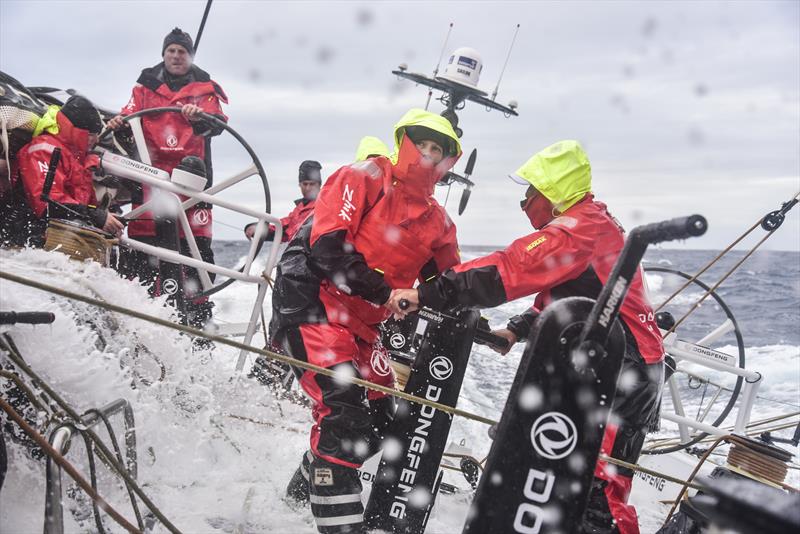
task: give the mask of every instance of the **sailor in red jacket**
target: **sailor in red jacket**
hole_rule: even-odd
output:
[[[207,189],[213,183],[213,170],[211,165],[210,138],[221,133],[221,129],[202,120],[198,115],[201,111],[227,121],[221,107],[221,102],[227,103],[227,97],[219,85],[204,71],[193,64],[194,47],[190,35],[175,27],[164,39],[162,49],[163,62],[142,71],[129,101],[120,114],[109,121],[108,126],[115,130],[124,124],[122,117],[146,109],[160,107],[182,107],[181,114],[167,112],[142,117],[142,126],[152,165],[171,173],[185,156],[200,157],[206,165]],[[214,263],[212,247],[212,205],[199,203],[185,211],[204,261]],[[146,212],[128,225],[128,236],[151,244],[155,243],[156,227],[152,213]],[[157,273],[146,255],[132,251],[130,261],[140,280],[154,281]],[[191,324],[201,327],[210,318],[212,304],[205,298],[188,305]],[[151,192],[148,186],[142,186],[142,190],[134,195],[134,208],[149,200]],[[199,287],[199,279],[195,270],[190,268],[184,273],[194,286]],[[182,253],[188,254],[188,244],[182,239]]]
[[[313,211],[315,202],[321,187],[321,163],[311,160],[307,160],[302,162],[299,168],[298,181],[302,197],[294,201],[295,207],[289,214],[281,219],[281,225],[283,229],[282,242],[288,242],[297,232],[302,224]],[[245,235],[251,240],[254,235],[256,223],[250,223],[244,227]],[[274,226],[270,226],[264,240],[273,240],[275,231]]]
[[[19,198],[30,210],[32,217],[30,225],[19,229],[36,245],[42,245],[47,218],[78,219],[114,234],[119,234],[124,226],[104,208],[97,208],[93,180],[93,168],[99,164],[98,157],[87,153],[94,146],[101,128],[100,115],[88,99],[77,95],[69,98],[63,107],[51,106],[38,123],[32,140],[18,151],[16,158],[19,181],[12,187],[24,190],[24,198]],[[61,158],[56,168],[49,196],[53,202],[49,203],[41,198],[52,155],[55,148],[61,149]]]
[[[491,307],[538,292],[533,309],[511,319],[506,328],[495,332],[509,340],[509,346],[526,338],[539,311],[555,300],[572,296],[597,297],[624,245],[623,229],[602,203],[594,200],[591,190],[591,171],[588,159],[576,141],[561,141],[539,152],[517,171],[515,177],[529,186],[521,207],[537,231],[514,241],[506,249],[459,265],[415,289],[394,290],[388,306],[401,316],[422,306],[443,310],[459,305]],[[602,446],[602,453],[633,463],[638,459],[646,432],[657,427],[663,376],[663,344],[651,308],[647,300],[640,268],[621,307],[620,318],[626,334],[627,347],[617,394]],[[639,533],[635,509],[627,503],[633,473],[627,469],[607,466],[606,462],[598,461],[583,526],[584,533]],[[406,311],[399,308],[401,298],[412,303]]]
[[[346,376],[360,377],[390,387],[395,380],[385,348],[381,345],[377,325],[390,315],[384,306],[393,288],[410,286],[416,279],[424,280],[459,263],[455,226],[433,196],[435,184],[456,162],[462,150],[451,124],[443,117],[421,110],[411,110],[395,125],[396,159],[377,157],[343,167],[328,178],[317,199],[313,216],[307,219],[288,246],[279,263],[273,294],[273,311],[270,329],[272,344],[301,361],[307,361]],[[362,525],[361,484],[356,470],[376,448],[379,434],[394,414],[393,398],[313,372],[297,372],[300,384],[314,402],[310,449],[287,489],[291,497],[309,500],[320,533],[361,532]]]

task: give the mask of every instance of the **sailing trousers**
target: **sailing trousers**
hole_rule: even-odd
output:
[[[360,532],[363,527],[363,506],[360,499],[361,485],[357,469],[378,448],[383,431],[393,417],[394,407],[393,399],[380,392],[371,390],[311,371],[294,368],[301,387],[312,400],[314,424],[311,431],[310,446],[313,456],[309,469],[309,487],[311,507],[319,531],[327,534]],[[333,370],[338,376],[360,378],[393,388],[394,378],[386,350],[380,343],[367,343],[340,325],[326,323],[322,324],[305,324],[286,328],[275,336],[273,343],[296,359]]]
[[[606,428],[600,452],[608,456],[633,464],[637,463],[647,432],[656,429],[659,419],[660,401],[664,376],[663,362],[646,364],[629,338],[626,356],[622,367],[609,423]],[[639,534],[638,518],[635,508],[627,502],[631,490],[633,470],[609,464],[602,460],[598,460],[582,526],[581,534]]]

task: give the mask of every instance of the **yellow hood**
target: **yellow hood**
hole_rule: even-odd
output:
[[[454,155],[459,156],[462,152],[461,146],[458,137],[449,121],[445,118],[439,115],[420,109],[415,108],[408,111],[398,122],[394,127],[395,149],[391,157],[395,164],[402,139],[405,132],[405,128],[411,126],[423,126],[442,134],[452,140],[452,147],[442,147],[446,149],[451,148]]]
[[[56,117],[57,114],[60,109],[60,106],[54,105],[50,105],[44,115],[39,120],[36,125],[33,133],[33,137],[37,136],[45,132],[55,135],[59,133],[59,128]]]
[[[364,161],[370,156],[376,155],[389,157],[390,153],[388,148],[379,138],[372,136],[364,136],[361,140],[358,146],[355,158],[355,162]]]
[[[578,142],[573,140],[564,140],[556,143],[544,149],[533,156],[515,172],[515,176],[531,184],[542,194],[560,211],[564,211],[576,203],[591,191],[591,167],[587,156]]]

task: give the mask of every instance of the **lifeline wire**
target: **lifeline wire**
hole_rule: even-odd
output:
[[[267,350],[258,348],[220,336],[209,334],[199,329],[176,323],[113,304],[88,297],[50,285],[18,276],[4,271],[0,271],[0,278],[48,292],[136,318],[195,336],[205,338],[218,343],[242,350],[262,355],[289,365],[313,371],[319,374],[332,377],[342,382],[353,384],[434,408],[443,412],[481,422],[488,425],[496,425],[497,421],[442,404],[402,392],[361,379],[349,376],[343,376],[327,369]]]

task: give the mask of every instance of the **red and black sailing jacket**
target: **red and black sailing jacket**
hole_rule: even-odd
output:
[[[195,104],[205,112],[226,121],[220,102],[228,103],[227,97],[221,88],[205,71],[193,66],[187,75],[179,78],[171,78],[164,67],[164,63],[142,71],[128,103],[121,111],[121,115],[128,115],[144,109],[160,107],[180,107],[186,104]],[[204,160],[208,179],[206,188],[210,187],[213,181],[213,172],[211,164],[210,137],[220,134],[221,129],[200,121],[192,123],[179,113],[167,112],[142,116],[142,127],[152,165],[171,173],[185,156],[197,156]],[[186,214],[194,236],[212,237],[211,205],[200,203],[187,210]],[[128,225],[128,235],[133,236],[155,236],[155,228],[152,213],[147,212]],[[134,195],[134,208],[150,199],[149,187],[143,184],[141,195]]]
[[[568,209],[541,230],[516,240],[505,249],[457,266],[430,283],[421,284],[419,288],[420,304],[438,309],[445,309],[459,304],[491,307],[538,292],[533,307],[540,310],[556,299],[573,296],[582,296],[596,299],[624,245],[624,231],[616,220],[608,212],[605,204],[594,200],[590,193],[585,198]],[[645,294],[640,268],[631,285],[620,312],[625,329],[633,336],[641,356],[647,364],[663,362],[662,338],[654,319],[654,314]],[[527,327],[521,331],[519,322],[515,333],[521,337],[527,336]]]
[[[401,162],[416,161],[419,155],[413,144],[404,140],[399,164],[393,165],[386,157],[377,157],[342,168],[328,178],[316,201],[313,216],[309,217],[289,244],[280,261],[273,296],[273,312],[271,331],[273,337],[284,327],[305,323],[335,323],[344,326],[364,341],[374,342],[380,339],[375,326],[388,317],[389,311],[383,306],[393,288],[411,287],[417,279],[423,281],[459,263],[455,226],[445,211],[432,196],[433,184],[415,182],[416,174]]]
[[[87,154],[89,131],[75,127],[63,113],[57,112],[56,119],[59,130],[57,134],[43,133],[35,137],[17,153],[18,175],[25,193],[25,200],[35,216],[41,219],[45,214],[47,203],[41,197],[52,154],[55,148],[61,149],[61,159],[56,169],[52,186],[49,196],[52,200],[68,206],[85,207],[96,202],[91,169],[99,164],[99,157]]]

